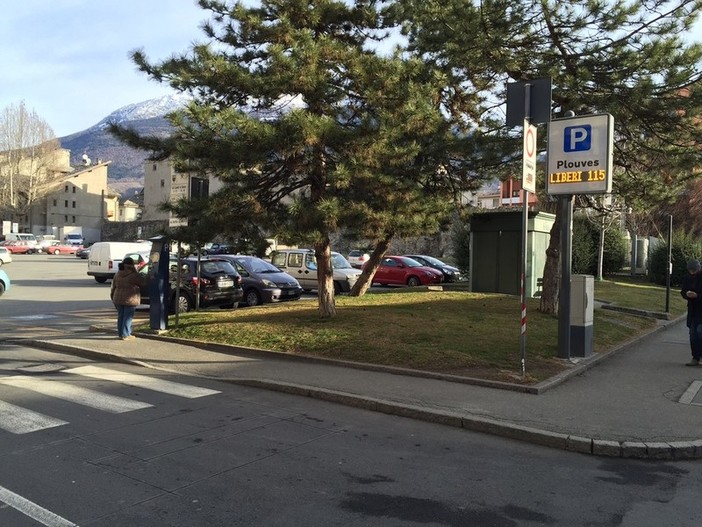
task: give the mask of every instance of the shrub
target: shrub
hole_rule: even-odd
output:
[[[574,274],[586,274],[597,275],[597,271],[600,237],[599,228],[584,216],[575,216],[573,223],[572,246],[572,268]],[[603,267],[603,275],[609,275],[621,271],[626,261],[627,251],[626,237],[621,229],[614,227],[610,227],[605,231],[604,244]]]
[[[702,243],[693,235],[682,231],[678,231],[673,233],[672,244],[672,260],[671,285],[680,285],[683,277],[687,274],[686,264],[689,259],[702,259]],[[662,285],[666,285],[666,269],[668,262],[668,243],[659,243],[652,251],[649,257],[650,275],[650,279],[655,283]]]

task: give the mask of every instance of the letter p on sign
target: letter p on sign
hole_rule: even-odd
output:
[[[569,152],[586,151],[591,149],[592,128],[590,124],[578,126],[568,127],[564,128],[564,152]]]

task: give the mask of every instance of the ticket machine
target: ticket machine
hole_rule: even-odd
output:
[[[149,276],[150,320],[150,328],[153,330],[166,330],[168,327],[168,312],[170,299],[169,270],[170,245],[168,237],[160,235],[149,239],[152,243],[150,255]]]

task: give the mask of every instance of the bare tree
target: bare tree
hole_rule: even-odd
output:
[[[65,172],[65,166],[61,171],[60,145],[51,128],[34,110],[28,111],[23,101],[17,105],[9,105],[0,112],[0,214],[7,219],[16,219],[27,213],[33,204],[50,190],[52,184],[61,172]]]

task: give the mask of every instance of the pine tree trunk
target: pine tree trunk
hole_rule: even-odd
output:
[[[318,278],[318,311],[321,318],[333,318],[336,314],[336,310],[334,292],[333,271],[331,261],[331,252],[329,239],[326,237],[314,244]]]
[[[550,232],[549,245],[546,251],[546,261],[544,267],[542,293],[540,299],[540,304],[539,311],[548,314],[557,314],[559,307],[558,303],[559,295],[560,267],[560,234],[561,218],[560,207],[557,207],[555,215],[555,220]]]
[[[387,238],[378,242],[369,258],[368,262],[364,265],[362,274],[352,288],[349,294],[351,296],[362,296],[371,287],[373,278],[378,268],[383,257],[387,251],[393,236],[388,236]]]

